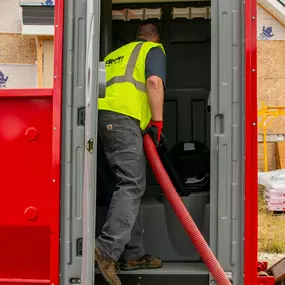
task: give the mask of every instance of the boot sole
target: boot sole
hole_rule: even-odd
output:
[[[150,265],[146,265],[130,266],[120,266],[120,270],[125,271],[143,270],[150,269],[159,269],[163,267],[163,264],[159,266],[152,265],[154,266]]]
[[[104,272],[100,264],[98,256],[95,251],[95,260],[97,263],[101,273],[104,278],[109,285],[117,285],[110,279],[109,278]]]

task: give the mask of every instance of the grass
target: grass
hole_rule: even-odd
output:
[[[258,244],[260,252],[275,253],[285,253],[285,215],[275,215],[267,210],[265,202],[263,192],[264,194],[264,189],[259,187],[259,209],[258,218],[259,222],[258,231],[259,235]]]

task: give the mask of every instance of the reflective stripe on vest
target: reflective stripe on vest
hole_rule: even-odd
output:
[[[116,76],[111,79],[107,82],[106,87],[109,87],[114,84],[119,83],[130,83],[134,85],[136,89],[142,92],[146,93],[146,85],[143,83],[136,80],[133,75],[140,51],[143,45],[143,43],[138,43],[140,44],[136,45],[130,56],[129,61],[128,61],[125,73],[123,76]]]

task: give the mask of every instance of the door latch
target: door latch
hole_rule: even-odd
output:
[[[93,150],[94,142],[92,138],[91,139],[90,138],[86,144],[86,147],[87,151],[90,151],[88,152],[93,153]]]

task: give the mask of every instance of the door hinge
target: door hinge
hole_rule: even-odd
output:
[[[92,138],[91,139],[90,138],[86,144],[86,147],[87,151],[90,151],[88,152],[93,153],[94,142]]]

